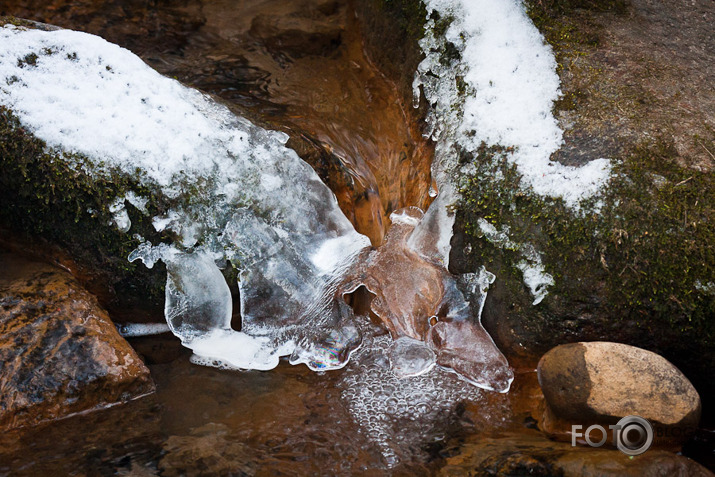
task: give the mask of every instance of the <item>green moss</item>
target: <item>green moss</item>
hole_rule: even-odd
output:
[[[598,307],[610,316],[634,320],[646,328],[667,328],[695,333],[703,343],[710,343],[715,335],[715,297],[697,288],[696,282],[706,283],[715,277],[715,208],[715,180],[711,174],[683,168],[676,163],[677,154],[671,144],[661,140],[642,144],[632,149],[615,168],[613,180],[604,193],[600,210],[594,208],[593,200],[582,204],[583,215],[576,215],[559,200],[539,197],[519,190],[521,177],[508,160],[509,150],[483,147],[476,156],[463,155],[462,162],[473,161],[477,171],[462,186],[462,202],[458,208],[458,222],[468,238],[470,268],[483,263],[504,281],[513,300],[523,306],[531,299],[516,265],[521,259],[520,251],[497,246],[485,239],[478,225],[479,219],[486,219],[499,229],[508,230],[509,239],[518,244],[533,244],[541,254],[547,272],[554,276],[557,284],[550,289],[551,296],[524,316],[525,320],[539,322],[568,319],[570,310],[578,310],[577,302],[597,296]]]
[[[125,295],[160,302],[164,278],[160,270],[147,270],[143,265],[127,262],[127,255],[140,243],[132,235],[120,233],[112,223],[112,214],[108,208],[116,199],[131,191],[151,199],[147,207],[153,215],[163,210],[162,199],[139,183],[139,176],[133,178],[116,171],[107,176],[89,176],[88,163],[82,156],[48,150],[45,143],[23,128],[16,116],[6,107],[0,105],[0,196],[3,206],[0,210],[0,225],[16,238],[24,236],[43,238],[64,248],[81,264],[104,276],[119,296]],[[132,222],[132,231],[155,241],[166,237],[157,236],[149,219],[131,206],[126,206]]]
[[[698,327],[712,337],[714,329],[715,299],[697,290],[695,284],[697,280],[706,282],[715,277],[715,251],[712,246],[715,241],[715,181],[713,174],[681,167],[675,160],[678,155],[671,143],[661,140],[656,142],[638,146],[615,168],[616,175],[610,188],[608,198],[608,212],[604,232],[606,260],[609,265],[612,297],[644,316],[653,314],[680,328]]]
[[[18,59],[18,63],[17,61],[18,66],[22,68],[26,66],[36,66],[37,58],[38,60],[38,55],[34,53],[31,53],[27,55],[22,59]]]
[[[34,22],[18,18],[11,16],[6,16],[0,15],[0,26],[9,24],[20,27],[24,27],[33,28],[37,26]]]

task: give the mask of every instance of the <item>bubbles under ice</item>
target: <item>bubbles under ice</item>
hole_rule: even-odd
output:
[[[422,341],[411,338],[407,336],[402,336],[394,341],[390,346],[388,354],[390,366],[394,374],[398,377],[409,377],[418,376],[428,372],[436,365],[436,354]]]
[[[483,391],[457,378],[454,374],[433,365],[417,375],[399,375],[395,373],[393,351],[395,342],[379,328],[367,322],[366,318],[357,316],[364,335],[363,346],[355,352],[353,359],[345,369],[340,385],[342,389],[341,396],[350,414],[368,438],[374,442],[382,454],[387,467],[393,467],[403,460],[407,460],[410,449],[444,438],[439,428],[445,426],[458,405],[465,402],[479,402],[483,395]]]
[[[162,204],[161,210],[148,210],[149,199],[135,191],[127,191],[110,206],[118,230],[129,233],[132,226],[127,210],[128,204],[150,217],[153,227],[169,240],[156,244],[144,239],[128,258],[142,261],[149,269],[161,260],[166,266],[165,317],[169,328],[194,354],[192,362],[232,369],[272,369],[282,356],[318,371],[343,368],[354,354],[374,350],[379,360],[392,363],[391,380],[401,375],[427,394],[417,407],[431,410],[431,399],[445,398],[428,375],[443,374],[448,367],[469,384],[506,393],[514,376],[508,363],[479,322],[489,280],[485,270],[476,278],[477,288],[470,300],[447,269],[451,221],[447,209],[453,194],[452,184],[436,182],[440,192],[426,214],[413,206],[394,212],[385,245],[373,250],[367,237],[357,233],[338,205],[336,198],[309,165],[285,145],[287,135],[262,129],[203,94],[155,72],[132,53],[95,36],[63,30],[47,32],[6,26],[0,29],[0,101],[16,113],[26,128],[45,142],[50,150],[72,153],[64,158],[94,177],[112,181],[116,174],[130,178],[144,194],[150,190]],[[344,301],[342,296],[363,285],[378,295],[371,306],[396,343],[388,350],[389,337],[366,348],[352,309]],[[233,301],[222,267],[236,267],[242,324],[240,331],[232,329]],[[25,66],[20,60],[35,53],[35,64]]]

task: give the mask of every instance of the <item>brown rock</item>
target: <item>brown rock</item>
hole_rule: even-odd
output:
[[[589,342],[557,346],[543,356],[538,366],[538,379],[546,400],[545,414],[541,424],[542,429],[553,434],[568,433],[572,424],[600,424],[604,426],[615,423],[622,417],[636,415],[646,419],[656,428],[656,441],[682,442],[697,428],[701,411],[701,403],[699,395],[688,379],[674,366],[662,357],[652,352],[624,344],[605,342]]]
[[[25,426],[119,403],[153,392],[154,386],[147,369],[134,351],[119,334],[106,313],[99,305],[95,297],[91,295],[67,272],[38,262],[31,262],[6,254],[0,254],[0,331],[0,430]]]
[[[651,450],[639,456],[631,457],[618,451],[603,448],[573,447],[568,443],[550,441],[534,430],[521,433],[509,433],[491,437],[478,436],[469,440],[448,458],[445,466],[440,470],[439,475],[443,476],[522,475],[552,477],[590,476],[588,477],[627,476],[639,477],[658,476],[706,477],[714,475],[697,463],[686,457],[660,450]]]

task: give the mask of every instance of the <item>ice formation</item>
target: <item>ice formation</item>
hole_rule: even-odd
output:
[[[88,160],[75,159],[74,166],[96,176],[109,176],[117,171],[136,178],[174,204],[164,215],[152,217],[155,228],[176,237],[172,244],[144,244],[131,254],[131,260],[142,259],[149,268],[160,259],[167,264],[166,318],[170,328],[193,351],[197,362],[227,367],[266,369],[276,366],[280,355],[290,355],[293,362],[304,362],[316,370],[342,367],[361,340],[349,323],[350,308],[335,301],[339,281],[360,250],[369,245],[368,239],[357,233],[339,208],[334,195],[304,161],[284,145],[287,136],[258,128],[201,93],[155,72],[131,52],[91,35],[67,30],[50,31],[28,30],[8,25],[0,29],[0,100],[17,114],[24,126],[54,150],[82,154]],[[229,288],[216,263],[225,265],[227,260],[238,268],[243,326],[241,332],[230,329],[232,306]],[[115,223],[120,231],[130,231],[131,225],[124,202],[146,211],[146,198],[131,192],[110,204]]]
[[[407,240],[426,217],[419,208],[411,207],[392,212],[390,219],[392,223],[382,247],[364,252],[355,269],[353,278],[345,284],[345,291],[349,292],[363,285],[375,295],[370,307],[388,329],[400,350],[391,350],[391,361],[398,364],[398,373],[405,375],[419,375],[433,365],[428,352],[419,350],[415,343],[402,339],[405,337],[420,341],[434,353],[436,364],[456,372],[464,379],[479,387],[500,392],[508,391],[514,376],[505,358],[481,325],[480,320],[486,290],[495,277],[482,268],[479,274],[468,274],[460,279],[470,282],[459,288],[456,280],[439,260],[430,260],[428,251],[434,248],[428,244],[426,250],[414,250]],[[468,291],[471,295],[466,299],[460,288]],[[396,351],[401,351],[399,361],[393,357]]]
[[[502,406],[509,400],[498,397],[487,402],[486,393],[462,380],[445,368],[435,367],[429,372],[412,375],[400,375],[394,371],[393,350],[396,344],[404,342],[405,337],[394,341],[380,330],[357,318],[364,340],[362,347],[356,351],[354,357],[346,368],[340,383],[342,389],[341,396],[350,414],[366,434],[378,447],[388,467],[395,467],[399,462],[409,460],[411,450],[424,446],[426,442],[443,439],[455,411],[461,403],[470,402],[481,407],[486,420],[496,425],[510,412],[510,405]],[[421,346],[412,341],[411,345]]]
[[[117,328],[121,336],[126,337],[131,337],[148,336],[170,332],[170,329],[167,324],[161,323],[125,323],[127,324],[117,325]]]
[[[170,205],[150,220],[156,230],[173,237],[172,243],[151,243],[136,235],[142,244],[129,256],[150,268],[162,260],[167,268],[165,315],[169,329],[194,353],[193,362],[220,367],[263,370],[275,367],[282,355],[316,370],[343,368],[363,340],[352,310],[341,298],[363,284],[377,295],[372,307],[396,340],[389,353],[396,376],[415,377],[437,366],[449,369],[476,386],[506,393],[514,377],[505,359],[478,322],[490,276],[485,271],[473,278],[472,299],[468,302],[445,267],[444,242],[452,228],[413,207],[394,213],[387,243],[375,251],[366,237],[357,233],[338,206],[335,196],[321,181],[315,172],[285,145],[287,136],[257,127],[201,93],[156,73],[130,52],[94,36],[65,30],[47,32],[7,26],[0,28],[0,102],[14,111],[24,126],[58,153],[76,153],[63,156],[75,167],[97,177],[131,176]],[[127,204],[148,215],[148,199],[131,190],[110,204],[114,223],[122,233],[132,233]],[[229,262],[238,269],[242,330],[232,330],[232,296],[222,270]],[[152,333],[157,329],[135,325],[124,330],[128,335]]]

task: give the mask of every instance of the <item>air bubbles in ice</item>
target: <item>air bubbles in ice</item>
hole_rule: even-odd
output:
[[[408,377],[421,375],[429,371],[435,366],[436,360],[435,354],[424,342],[405,336],[403,336],[394,341],[389,349],[388,356],[392,370],[397,377]]]
[[[368,437],[379,448],[387,467],[394,467],[409,453],[409,449],[441,437],[440,430],[459,403],[467,401],[478,402],[484,392],[461,380],[454,374],[437,367],[415,376],[397,376],[392,368],[395,349],[393,340],[372,325],[359,321],[363,335],[363,346],[355,352],[351,361],[344,371],[344,376],[341,382],[342,397],[351,415]],[[408,349],[425,345],[400,341]]]

